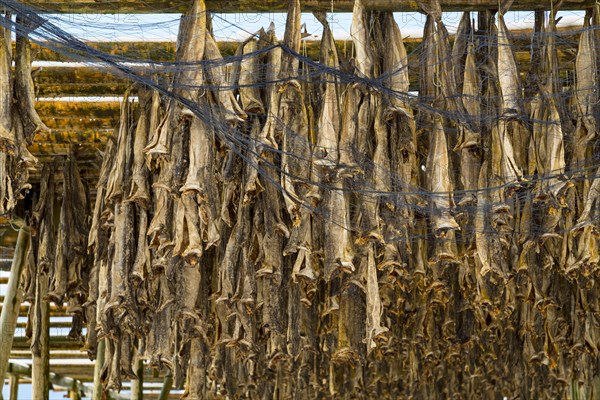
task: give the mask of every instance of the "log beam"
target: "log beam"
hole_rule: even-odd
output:
[[[4,302],[0,316],[0,392],[1,394],[5,379],[4,378],[9,365],[10,349],[12,348],[15,330],[23,295],[22,291],[19,286],[19,282],[22,270],[25,264],[30,241],[30,228],[24,224],[20,227],[12,264],[11,271],[5,294]]]
[[[11,374],[10,377],[10,390],[9,399],[12,400],[18,400],[19,382],[20,377],[16,374]]]
[[[86,0],[57,0],[50,2],[43,0],[27,0],[26,3],[47,12],[82,13],[179,13],[189,7],[190,1],[172,0],[148,0],[144,1],[130,0],[108,1]],[[222,13],[253,12],[285,12],[287,8],[287,0],[265,0],[261,1],[243,0],[206,0],[207,10]],[[498,9],[498,0],[441,0],[441,6],[443,11],[473,11],[493,9]],[[365,7],[370,10],[391,11],[420,11],[416,0],[364,0]],[[302,9],[307,12],[315,10],[330,11],[333,3],[333,12],[352,12],[354,0],[335,0],[332,4],[331,0],[302,0]],[[550,10],[552,1],[521,0],[513,3],[511,10],[536,10],[541,9]],[[565,0],[561,6],[561,10],[583,9],[593,7],[595,0]]]
[[[103,391],[102,378],[101,376],[102,372],[102,367],[104,363],[105,355],[105,342],[103,338],[98,341],[93,377],[93,399],[101,399]]]
[[[49,349],[50,335],[49,329],[50,325],[50,309],[49,304],[45,301],[41,301],[39,313],[40,313],[39,320],[40,325],[33,329],[39,329],[39,342],[38,355],[33,348],[32,350],[32,394],[34,399],[45,400],[49,400],[50,381],[49,383],[50,372],[49,361],[50,353]],[[47,273],[38,271],[37,280],[36,284],[39,285],[39,296],[45,296],[48,292],[49,278]]]

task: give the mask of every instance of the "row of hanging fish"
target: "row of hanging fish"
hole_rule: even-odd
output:
[[[594,29],[599,10],[587,11],[577,54],[574,107],[566,107],[559,78],[556,44],[556,7],[542,25],[545,42],[534,42],[527,100],[504,16],[511,4],[505,1],[497,13],[486,12],[477,33],[465,12],[452,43],[437,0],[419,2],[426,19],[421,51],[419,96],[409,96],[408,59],[399,27],[390,12],[366,12],[361,0],[355,0],[351,31],[355,58],[341,60],[325,13],[314,13],[323,26],[319,64],[301,57],[300,0],[290,0],[285,35],[280,45],[272,28],[240,44],[232,60],[221,58],[203,0],[195,0],[180,22],[176,60],[180,66],[160,94],[153,79],[134,87],[123,99],[118,130],[105,149],[90,225],[80,213],[89,206],[73,157],[66,160],[58,234],[47,229],[55,185],[47,172],[36,216],[39,226],[38,267],[44,282],[29,287],[32,298],[68,303],[76,319],[72,337],[86,327],[85,348],[94,358],[99,339],[107,343],[103,377],[106,387],[120,390],[122,379],[135,379],[133,364],[139,356],[155,368],[173,370],[176,386],[185,388],[184,398],[388,398],[502,397],[545,398],[564,396],[574,387],[589,390],[599,373],[600,316],[597,215],[600,186],[594,158],[598,112],[598,62]]]
[[[17,15],[15,25],[22,27],[22,32],[17,36],[15,50],[13,55],[11,32],[11,14],[0,9],[0,161],[0,215],[10,215],[17,203],[32,186],[28,183],[29,170],[37,164],[37,159],[28,151],[27,146],[31,144],[36,133],[50,131],[41,120],[34,107],[35,103],[34,88],[31,65],[31,46],[26,33],[28,28],[28,20]]]

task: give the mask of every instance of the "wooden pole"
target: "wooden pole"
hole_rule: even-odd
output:
[[[172,372],[168,372],[164,379],[162,388],[161,389],[158,400],[167,400],[169,396],[173,383],[173,377],[171,373]]]
[[[47,11],[55,11],[69,13],[108,12],[125,14],[130,13],[154,13],[158,11],[164,13],[179,13],[187,9],[189,2],[181,1],[150,0],[140,1],[123,0],[117,1],[63,0],[28,0],[27,3],[40,7]],[[287,0],[252,0],[240,1],[206,0],[207,10],[223,13],[267,12],[285,12],[287,8]],[[486,9],[498,9],[498,0],[440,0],[442,11],[472,11]],[[421,11],[416,0],[363,0],[366,10],[389,11]],[[334,12],[351,12],[354,0],[302,0],[302,10],[308,12],[316,10],[329,11],[333,6]],[[550,9],[550,1],[521,0],[514,2],[510,10],[523,10]],[[560,10],[584,9],[594,6],[594,0],[564,0]]]
[[[101,378],[101,374],[105,356],[105,339],[99,339],[96,354],[96,361],[95,363],[93,381],[94,385],[93,390],[93,400],[99,400],[103,399],[103,388]]]
[[[4,380],[7,370],[18,316],[22,300],[23,294],[19,287],[19,283],[21,272],[25,263],[30,240],[30,228],[23,224],[20,228],[16,244],[10,275],[6,289],[4,302],[0,316],[0,393],[4,385]]]
[[[79,386],[77,380],[74,380],[72,388],[70,390],[69,394],[69,398],[72,400],[80,400]]]
[[[19,375],[15,374],[11,374],[10,377],[10,395],[9,399],[12,400],[18,400],[18,396],[19,380],[20,379]]]
[[[48,400],[50,387],[49,380],[50,375],[49,362],[49,304],[43,300],[44,296],[48,291],[48,287],[49,283],[47,274],[38,274],[37,283],[40,287],[38,291],[38,295],[43,296],[35,301],[40,301],[39,307],[40,307],[39,326],[34,329],[40,329],[39,336],[39,353],[32,351],[33,362],[32,363],[32,398],[38,400]]]
[[[135,372],[139,379],[131,379],[131,400],[143,400],[143,374],[144,372],[143,361],[139,358],[136,364],[136,370]]]

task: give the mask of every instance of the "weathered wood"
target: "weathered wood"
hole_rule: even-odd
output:
[[[19,287],[19,283],[21,272],[26,261],[26,255],[29,247],[30,239],[30,228],[23,224],[20,228],[17,241],[10,275],[6,290],[5,298],[0,316],[0,393],[4,384],[4,379],[9,365],[10,349],[12,348],[15,330],[23,295],[22,291]]]
[[[70,389],[69,394],[69,398],[72,400],[81,400],[79,388],[79,383],[77,380],[73,380],[73,383],[71,388]]]
[[[78,350],[82,347],[82,343],[78,341],[62,336],[64,337],[53,337],[50,343],[50,350]],[[14,338],[12,349],[17,350],[24,350],[29,348],[29,343],[27,338],[23,336],[19,336]]]
[[[133,81],[107,70],[92,66],[49,66],[43,67],[36,80],[39,97],[51,97],[67,95],[88,96],[104,96],[109,95],[120,96]],[[172,61],[175,49],[173,42],[137,42],[124,44],[116,42],[88,42],[91,47],[98,48],[109,54],[122,56],[137,60]],[[564,69],[574,62],[574,49],[577,45],[579,27],[565,27],[559,33],[560,37],[558,49],[559,62]],[[531,30],[514,30],[512,40],[521,73],[528,71],[530,55]],[[418,88],[418,51],[413,51],[421,44],[422,38],[404,38],[403,42],[408,53],[411,90]],[[319,59],[320,41],[305,40],[302,47],[302,54],[315,61]],[[55,61],[67,62],[71,60],[48,49],[39,48],[35,59],[39,61]],[[352,57],[352,42],[345,40],[336,40],[336,47],[339,54],[347,58]],[[238,46],[238,42],[218,42],[219,50],[224,57],[233,56]],[[56,105],[50,105],[38,102],[38,111],[42,117],[57,117],[57,115],[52,115],[52,107],[60,107]],[[119,108],[117,103],[114,114],[103,116],[114,120]],[[72,115],[76,121],[81,112],[77,112]],[[97,119],[98,115],[89,115],[88,118]],[[70,116],[61,112],[59,117]],[[45,124],[52,124],[52,121],[44,120]]]
[[[18,374],[11,374],[10,379],[10,395],[9,399],[12,400],[18,400],[19,380],[20,379]]]
[[[71,359],[87,359],[87,353],[80,351],[53,350],[49,354],[49,359],[58,359],[62,360]],[[10,358],[14,360],[17,359],[31,359],[32,355],[30,351],[26,350],[12,350]]]
[[[84,395],[89,397],[93,396],[93,389],[92,385],[83,383],[79,380],[56,373],[52,372],[50,374],[50,383],[54,386],[64,388],[71,390],[74,386],[75,382],[77,381],[78,391]],[[31,368],[25,365],[13,363],[10,363],[8,367],[8,372],[24,376],[31,377]],[[111,390],[106,391],[106,398],[110,400],[124,400],[129,398],[119,394]],[[77,367],[81,370],[81,366],[74,366]],[[97,397],[92,397],[93,399],[97,399]]]
[[[113,127],[118,121],[119,103],[114,101],[105,101],[101,98],[98,98],[98,101],[88,102],[78,102],[76,97],[73,102],[55,101],[41,101],[36,104],[36,109],[40,115],[44,120],[48,120],[54,118],[97,119],[102,120],[109,119]]]
[[[160,400],[166,400],[170,397],[169,396],[173,383],[173,377],[171,373],[167,373],[167,374],[164,379],[163,385],[160,392],[159,399]]]
[[[49,362],[49,343],[50,337],[49,333],[50,323],[50,308],[48,302],[42,301],[40,306],[41,310],[40,320],[41,326],[35,328],[40,330],[39,341],[39,355],[33,354],[32,371],[32,394],[34,399],[45,400],[49,399],[49,391],[50,387],[49,382],[50,371]],[[46,273],[38,274],[38,285],[40,285],[40,293],[45,296],[48,291],[48,277]]]
[[[184,11],[189,3],[172,0],[149,0],[145,1],[125,0],[110,2],[91,0],[60,0],[49,2],[42,0],[29,0],[25,2],[39,7],[44,11],[75,13],[101,12],[110,13],[155,13],[159,11],[163,13],[178,13]],[[287,2],[283,0],[265,0],[261,1],[245,0],[206,0],[207,9],[214,12],[227,13],[250,12],[281,12],[287,10]],[[416,0],[364,0],[365,8],[370,10],[393,11],[420,11]],[[498,2],[493,0],[442,0],[441,6],[444,11],[483,10],[490,9],[498,9]],[[329,0],[304,0],[302,4],[302,11],[312,11],[316,10],[327,11],[332,9],[336,12],[352,12],[353,0],[337,0],[333,2]],[[520,0],[512,5],[512,10],[522,10],[551,9],[551,1]],[[560,8],[565,10],[580,9],[593,6],[594,0],[566,0]]]
[[[96,354],[96,359],[94,368],[93,379],[93,399],[101,399],[102,397],[103,388],[102,381],[101,377],[102,367],[104,363],[105,353],[105,339],[99,339]]]
[[[131,400],[143,400],[144,394],[144,387],[143,389],[144,381],[144,367],[143,362],[141,359],[136,362],[136,367],[135,372],[139,379],[131,379]]]

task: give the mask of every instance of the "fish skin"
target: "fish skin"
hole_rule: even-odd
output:
[[[599,100],[598,89],[590,82],[597,82],[598,72],[596,68],[597,60],[597,54],[596,47],[594,43],[594,33],[591,29],[590,20],[592,17],[592,11],[588,10],[584,19],[583,31],[580,36],[578,50],[575,63],[576,83],[575,99],[577,108],[578,116],[587,130],[586,140],[591,140],[597,135],[596,131],[597,123],[597,104]]]
[[[385,40],[388,46],[383,56],[383,71],[382,75],[386,77],[385,82],[386,87],[392,91],[395,95],[388,98],[388,104],[384,115],[386,119],[391,118],[394,113],[398,112],[403,114],[410,119],[415,119],[407,97],[409,89],[408,58],[401,32],[391,12],[384,15],[385,36]]]
[[[0,25],[0,149],[5,152],[14,152],[16,141],[12,127],[12,113],[13,93],[12,58],[11,32],[10,28],[6,28]],[[6,18],[2,14],[0,18]]]
[[[31,144],[36,134],[41,133],[50,133],[50,129],[43,123],[35,108],[35,91],[34,82],[32,77],[31,58],[31,44],[29,38],[23,35],[18,35],[16,42],[15,63],[14,86],[16,102],[16,108],[23,127],[24,144]],[[17,24],[27,26],[32,23],[22,16],[17,16]]]
[[[249,56],[242,60],[239,81],[240,88],[239,89],[241,103],[244,112],[253,113],[264,114],[265,111],[260,94],[257,78],[259,77],[259,61],[258,56]],[[243,56],[258,51],[258,44],[256,40],[250,40],[244,45],[240,45],[243,49]]]
[[[432,222],[434,232],[439,235],[446,231],[460,228],[450,213],[451,209],[454,205],[452,197],[453,186],[452,186],[449,173],[449,161],[446,137],[441,118],[437,116],[434,120],[434,126],[431,134],[429,152],[427,160],[427,169],[428,173],[427,186],[427,190],[430,191],[431,201],[434,211]]]
[[[472,36],[473,30],[471,23],[470,11],[465,11],[462,16],[455,34],[455,40],[452,49],[453,70],[455,77],[457,88],[463,87],[463,81],[465,74],[465,60],[467,55],[469,43],[473,42]]]
[[[510,34],[506,25],[503,12],[498,12],[498,31],[497,36],[498,58],[497,68],[498,70],[498,77],[501,99],[501,116],[523,117],[522,96],[522,86],[510,38]]]
[[[350,29],[350,35],[355,47],[356,56],[354,62],[355,67],[358,71],[359,76],[366,78],[372,78],[374,73],[373,69],[374,65],[373,57],[370,44],[369,32],[364,5],[362,0],[355,0],[354,3],[352,15],[352,21]]]
[[[316,146],[314,150],[315,158],[315,163],[332,166],[338,163],[339,157],[338,144],[341,124],[338,87],[339,85],[334,75],[326,74],[321,75],[325,81],[321,112],[319,113],[318,132]],[[323,31],[320,54],[321,54],[321,63],[331,68],[339,69],[339,59],[335,45],[334,38],[325,15],[316,14],[315,15],[319,21],[323,26]]]

